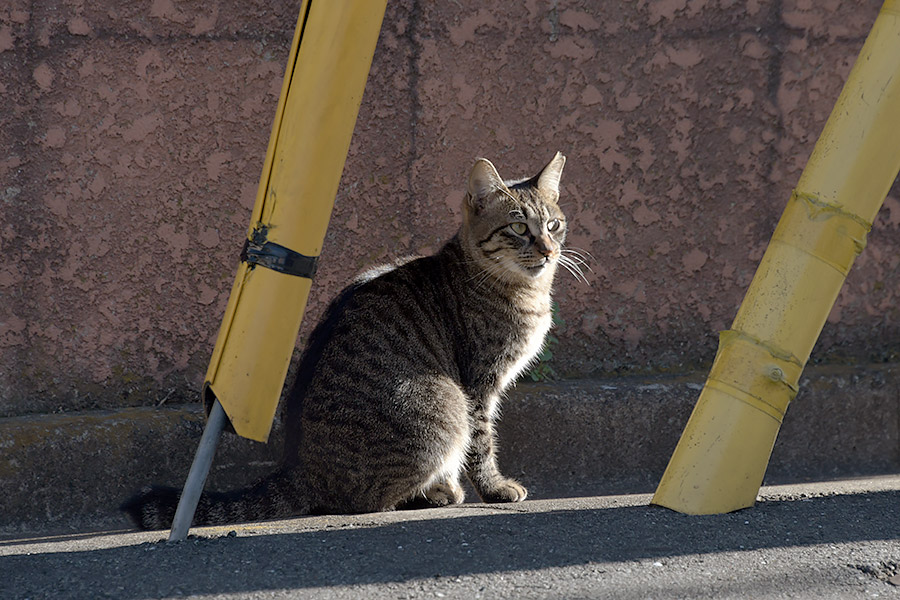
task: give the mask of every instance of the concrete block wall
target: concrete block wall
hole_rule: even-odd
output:
[[[623,3],[573,0],[475,1],[390,0],[299,344],[330,299],[350,277],[372,263],[434,250],[456,230],[467,171],[475,156],[489,157],[506,178],[533,173],[559,149],[568,156],[561,199],[571,225],[570,244],[593,254],[589,287],[561,273],[557,288],[561,325],[552,365],[563,381],[522,388],[509,399],[502,432],[506,465],[544,495],[647,489],[660,475],[715,353],[717,331],[727,328],[878,9],[879,0],[754,0],[655,0]],[[0,483],[5,499],[0,529],[118,521],[111,509],[129,491],[150,481],[180,484],[202,426],[196,403],[247,227],[299,5],[294,0],[144,0],[128,3],[105,0],[9,0],[0,5]],[[897,364],[900,347],[900,190],[895,184],[827,323],[809,366],[821,364],[790,411],[773,458],[772,477],[833,476],[900,469]],[[271,466],[278,449],[229,440],[217,460],[212,484],[226,487],[251,479]]]
[[[570,243],[594,255],[589,287],[562,273],[557,294],[563,321],[554,369],[567,377],[702,370],[714,356],[717,331],[728,327],[781,212],[881,2],[582,2],[571,0],[503,2],[391,0],[387,12],[301,340],[326,303],[352,275],[371,263],[433,250],[456,229],[466,172],[475,156],[489,156],[508,177],[533,172],[559,149],[568,155],[562,200],[572,223]],[[0,359],[0,416],[193,400],[215,339],[249,216],[298,7],[296,2],[146,0],[137,3],[11,0],[0,8]],[[813,359],[828,362],[895,361],[900,343],[900,194],[894,189],[829,320]]]

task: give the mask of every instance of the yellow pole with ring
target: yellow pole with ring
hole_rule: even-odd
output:
[[[730,329],[721,333],[718,352],[704,388],[651,502],[687,514],[719,514],[754,505],[786,409],[797,393],[800,375],[856,256],[866,247],[866,236],[900,168],[900,0],[886,0],[878,16],[782,216]]]
[[[218,436],[228,419],[237,434],[258,441],[267,440],[291,358],[344,165],[388,0],[303,0],[301,6],[248,233],[229,300],[204,382],[203,395],[210,417],[180,501],[169,540],[185,539],[211,462]]]

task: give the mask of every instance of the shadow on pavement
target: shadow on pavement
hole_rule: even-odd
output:
[[[725,515],[691,517],[657,507],[641,506],[538,512],[514,512],[405,521],[364,528],[327,528],[315,531],[241,537],[199,538],[176,544],[151,543],[108,549],[0,557],[0,598],[46,597],[65,598],[108,597],[135,599],[172,595],[231,593],[408,581],[413,579],[528,570],[699,554],[851,542],[900,539],[900,490],[761,502],[754,508]]]

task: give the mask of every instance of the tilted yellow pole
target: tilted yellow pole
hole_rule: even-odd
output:
[[[900,0],[887,0],[879,14],[783,214],[730,330],[721,333],[718,353],[708,379],[651,503],[689,514],[717,514],[754,505],[785,410],[798,391],[799,378],[854,259],[864,249],[868,231],[900,167]]]
[[[210,393],[219,400],[237,434],[262,442],[268,438],[309,293],[316,259],[320,254],[385,11],[386,0],[304,0],[301,8],[248,234],[248,238],[205,379],[204,396],[211,404]]]
[[[168,540],[185,540],[223,428],[228,420],[239,435],[262,442],[268,438],[309,293],[378,38],[387,0],[303,0],[277,108],[247,239],[203,386],[203,395],[210,414],[179,501]]]

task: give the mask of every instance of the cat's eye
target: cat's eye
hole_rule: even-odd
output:
[[[557,231],[560,227],[562,222],[558,219],[552,219],[554,220],[550,220],[547,224],[547,227],[548,231],[552,232]]]
[[[509,226],[512,231],[518,235],[523,235],[527,232],[528,228],[526,223],[522,222],[515,222],[509,225]]]

